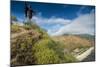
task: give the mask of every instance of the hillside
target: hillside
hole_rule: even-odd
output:
[[[62,51],[64,51],[63,47],[64,48],[63,44],[55,41],[47,34],[45,30],[36,25],[35,23],[31,22],[31,25],[30,22],[25,23],[23,26],[21,26],[17,24],[12,24],[11,27],[11,64],[12,66],[19,65],[24,65],[39,64],[47,64],[60,63],[64,63],[75,62],[77,61],[76,58],[69,53],[67,54],[66,52],[66,54]]]
[[[89,40],[94,40],[95,39],[95,35],[85,34],[65,34],[62,36],[66,36],[71,35],[76,36]]]
[[[94,41],[89,39],[90,38],[84,38],[77,35],[78,36],[74,35],[62,35],[64,36],[60,36],[52,37],[54,41],[58,42],[63,44],[64,48],[64,52],[66,53],[67,51],[67,53],[70,52],[74,55],[77,55],[82,53],[88,49],[88,48],[93,47],[94,47]]]

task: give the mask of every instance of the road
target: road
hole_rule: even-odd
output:
[[[93,51],[94,49],[94,47],[92,47],[90,48],[82,54],[77,56],[77,58],[76,56],[77,60],[82,61],[89,61],[90,59],[90,61],[93,60],[94,60],[95,56],[95,51]],[[88,59],[87,60],[87,58],[88,58]]]
[[[94,61],[95,61],[95,50],[94,49],[88,57],[87,55],[87,59],[86,57],[82,62]]]

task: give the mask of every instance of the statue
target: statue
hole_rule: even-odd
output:
[[[31,21],[31,20],[33,16],[34,14],[35,16],[35,11],[33,11],[31,5],[28,5],[25,1],[25,18],[27,18],[27,20]]]

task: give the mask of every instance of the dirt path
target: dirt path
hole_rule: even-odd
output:
[[[32,32],[33,32],[33,30],[29,30],[29,31],[24,30],[23,32],[14,34],[11,35],[11,38],[15,38],[24,34],[26,34]]]
[[[76,57],[79,61],[85,60],[84,59],[88,56],[89,56],[94,49],[94,47],[92,47],[90,48],[86,51],[80,55]]]

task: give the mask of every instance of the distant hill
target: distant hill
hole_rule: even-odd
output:
[[[73,35],[76,36],[87,39],[88,40],[94,40],[95,39],[95,35],[85,34],[64,34],[63,36]]]
[[[80,37],[83,38],[84,38],[88,40],[94,40],[95,38],[95,36],[93,35],[85,34],[81,34],[79,35],[75,35]]]
[[[67,51],[72,51],[77,48],[88,48],[94,45],[94,43],[91,43],[94,42],[87,38],[92,36],[85,37],[85,34],[83,38],[82,36],[84,35],[79,36],[81,35],[70,35],[66,34],[68,35],[58,36],[52,37],[53,39],[54,40],[58,42],[60,42],[64,44],[65,49],[69,50]]]

